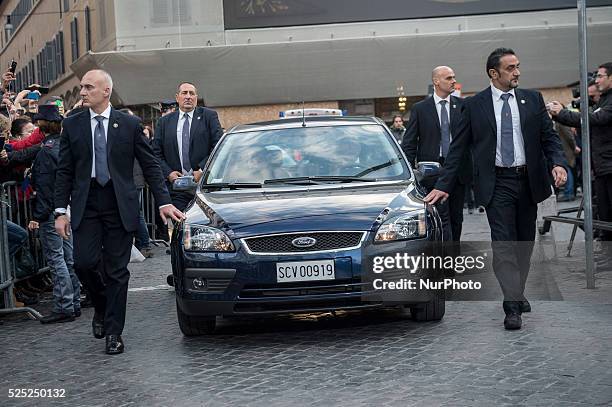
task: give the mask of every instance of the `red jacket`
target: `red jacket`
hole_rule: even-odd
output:
[[[44,140],[45,136],[42,131],[37,127],[30,135],[25,138],[21,140],[14,141],[7,143],[11,145],[13,150],[20,150],[39,144]]]

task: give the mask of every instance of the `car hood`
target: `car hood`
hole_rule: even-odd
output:
[[[404,182],[384,185],[363,184],[359,186],[349,186],[284,188],[272,188],[230,191],[198,192],[194,203],[187,213],[187,222],[209,225],[224,230],[233,238],[240,238],[253,235],[299,231],[326,230],[371,230],[381,212],[408,211],[423,208],[423,202],[417,195],[413,184]]]

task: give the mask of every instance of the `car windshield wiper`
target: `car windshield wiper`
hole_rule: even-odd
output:
[[[394,158],[388,161],[371,167],[366,169],[355,175],[355,177],[361,177],[368,174],[379,170],[390,166],[399,162],[401,158],[399,156],[398,158]]]
[[[203,183],[200,188],[207,189],[239,189],[258,188],[262,188],[262,184],[258,183],[235,183],[226,182],[222,183]]]
[[[283,183],[301,185],[315,185],[320,184],[326,182],[336,181],[341,183],[356,182],[374,182],[378,180],[374,179],[365,179],[355,176],[305,176],[301,177],[293,177],[273,179],[264,180],[264,184],[276,184]]]

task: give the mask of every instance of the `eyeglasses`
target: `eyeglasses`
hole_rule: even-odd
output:
[[[611,75],[601,74],[597,73],[599,74],[595,75],[595,78],[600,79],[606,78],[607,77]]]

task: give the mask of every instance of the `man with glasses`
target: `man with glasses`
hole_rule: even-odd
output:
[[[599,219],[606,222],[612,222],[612,90],[612,61],[599,65],[595,80],[596,88],[601,94],[589,115],[593,170],[595,174],[595,189]],[[554,101],[549,106],[550,112],[554,120],[567,126],[580,127],[580,113],[567,110],[558,102]],[[597,269],[612,269],[609,263],[610,256],[612,256],[612,231],[602,231],[603,247],[597,262]]]

